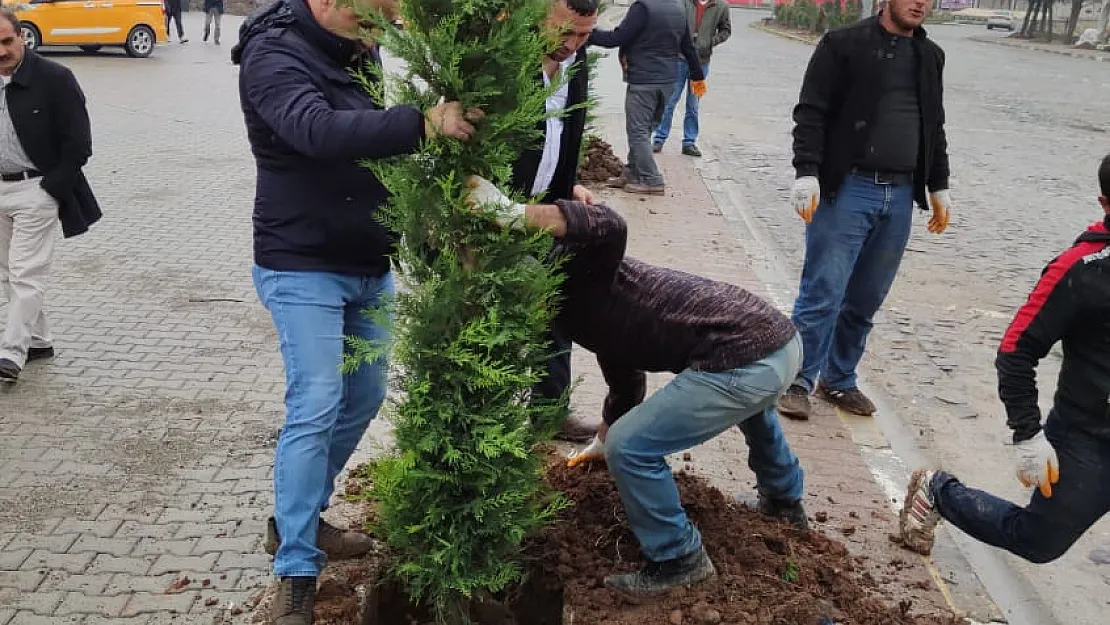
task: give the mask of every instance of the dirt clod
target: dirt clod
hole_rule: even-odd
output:
[[[669,622],[673,625],[683,625],[684,619],[684,613],[680,610],[673,610],[669,617]]]
[[[815,514],[815,519],[817,522],[824,523],[828,521],[829,517],[828,513],[824,511],[820,511]]]
[[[614,153],[611,145],[596,137],[591,137],[588,141],[586,155],[578,171],[578,180],[583,183],[598,182],[604,182],[612,178],[619,177],[623,172],[623,163]]]

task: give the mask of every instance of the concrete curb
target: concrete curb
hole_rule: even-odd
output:
[[[786,31],[771,27],[766,26],[761,23],[751,23],[749,27],[771,35],[813,46],[817,44],[817,40],[811,40],[805,37]]]
[[[1006,47],[1075,58],[1081,58],[1099,62],[1105,61],[1110,63],[1110,53],[1098,53],[1097,51],[1079,50],[1064,48],[1058,50],[1050,48],[999,39],[982,37],[970,37],[972,41]]]

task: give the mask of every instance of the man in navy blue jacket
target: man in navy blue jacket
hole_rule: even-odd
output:
[[[232,61],[240,65],[240,99],[258,172],[254,213],[254,280],[260,299],[272,315],[279,339],[287,378],[286,415],[275,458],[275,518],[271,520],[266,549],[275,555],[274,574],[280,578],[280,591],[273,604],[274,625],[307,625],[311,623],[316,579],[327,557],[358,556],[370,549],[369,538],[328,525],[319,516],[329,503],[336,479],[386,396],[387,362],[381,361],[344,376],[340,370],[346,335],[381,341],[386,331],[360,314],[365,308],[377,305],[394,291],[389,258],[393,237],[372,215],[387,198],[387,189],[358,160],[389,157],[414,151],[421,140],[441,137],[466,140],[475,132],[455,101],[422,112],[412,107],[379,108],[349,72],[380,61],[375,45],[360,40],[357,14],[331,0],[280,0],[250,17],[240,29],[240,42],[232,52]],[[392,1],[369,0],[382,11],[393,12]]]

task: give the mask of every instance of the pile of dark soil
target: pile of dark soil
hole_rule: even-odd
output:
[[[894,600],[883,595],[871,575],[857,570],[844,545],[816,532],[802,533],[788,525],[742,509],[700,477],[684,473],[676,475],[684,506],[702,534],[705,546],[719,574],[712,580],[639,603],[631,603],[603,586],[604,576],[635,570],[642,564],[637,543],[628,526],[614,485],[603,465],[573,469],[553,460],[547,479],[574,503],[559,520],[524,546],[530,580],[499,603],[474,604],[478,625],[743,625],[957,625],[963,621],[947,614],[915,614],[909,600],[893,606]],[[317,625],[429,625],[428,610],[410,606],[396,589],[388,585],[371,592],[373,616],[363,620],[361,595],[377,578],[377,572],[353,564],[323,584],[316,603]]]
[[[605,575],[636,570],[641,564],[638,545],[624,519],[623,505],[607,472],[602,469],[568,469],[560,464],[549,470],[549,481],[576,503],[528,549],[540,570],[554,574],[563,583],[565,603],[573,609],[576,624],[605,625],[646,625],[650,624],[697,625],[721,623],[752,625],[819,625],[826,622],[847,625],[953,625],[962,621],[950,615],[913,615],[909,601],[894,607],[880,595],[871,577],[856,571],[845,546],[816,532],[802,533],[787,525],[741,508],[701,478],[683,473],[676,475],[684,506],[698,529],[719,575],[714,579],[639,605],[630,604],[602,586]]]
[[[587,153],[578,171],[578,181],[584,183],[594,183],[605,182],[612,178],[621,176],[623,169],[623,163],[614,153],[611,145],[596,137],[589,137],[587,145]]]

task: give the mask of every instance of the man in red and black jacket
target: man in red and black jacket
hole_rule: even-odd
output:
[[[1000,394],[1018,453],[1017,476],[1024,485],[1037,487],[1028,506],[1022,508],[984,492],[968,488],[948,473],[920,470],[912,477],[901,519],[902,536],[908,547],[926,554],[931,549],[935,525],[943,517],[973,537],[1035,563],[1046,563],[1062,556],[1081,535],[1110,510],[1110,156],[1105,157],[1098,172],[1105,220],[1089,227],[1070,248],[1050,263],[1024,306],[1018,312],[1005,335],[996,360]],[[1035,368],[1056,342],[1062,342],[1064,356],[1053,407],[1042,427]]]

